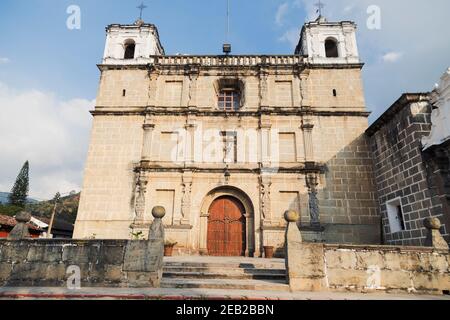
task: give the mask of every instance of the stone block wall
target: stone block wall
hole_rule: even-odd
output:
[[[421,139],[429,134],[431,129],[431,112],[432,107],[427,94],[405,94],[378,120],[367,131],[370,141],[379,200],[379,204],[383,223],[384,243],[392,245],[424,245],[426,230],[422,223],[423,219],[430,217],[439,218],[443,224],[441,232],[448,241],[449,237],[449,222],[444,213],[445,198],[440,197],[437,189],[433,184],[433,172],[428,167],[432,162],[427,160],[422,151]],[[392,217],[389,221],[388,206],[392,201],[398,201],[401,206],[404,223],[404,230],[392,230]]]
[[[72,274],[69,267],[79,267],[81,287],[159,287],[162,276],[163,240],[137,241],[122,241],[110,240],[106,241],[90,240],[86,241],[60,240],[28,240],[14,241],[0,240],[0,286],[42,286],[65,287],[69,278]]]
[[[296,291],[327,291],[374,292],[436,294],[442,294],[450,290],[450,254],[448,250],[437,250],[432,248],[414,247],[330,245],[295,242],[289,242],[289,248],[288,271],[291,290]]]

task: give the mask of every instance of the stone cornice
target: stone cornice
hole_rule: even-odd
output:
[[[118,70],[127,69],[148,70],[149,72],[174,71],[188,74],[193,72],[198,73],[203,70],[222,70],[226,69],[234,72],[239,71],[253,70],[270,74],[273,70],[282,68],[294,72],[300,72],[306,69],[362,69],[365,63],[331,63],[327,64],[319,63],[311,63],[306,61],[306,57],[299,55],[245,55],[225,56],[221,55],[213,56],[183,56],[179,56],[150,56],[148,64],[127,64],[123,65],[107,64],[97,64],[98,68],[102,71],[109,70]]]
[[[366,111],[326,111],[314,110],[308,107],[300,108],[270,108],[257,110],[253,111],[225,112],[217,110],[202,110],[191,108],[168,108],[164,107],[160,108],[146,107],[132,107],[127,110],[102,109],[101,107],[97,107],[96,110],[89,112],[94,116],[112,115],[113,116],[132,116],[139,115],[143,116],[147,115],[162,116],[185,116],[192,115],[200,117],[225,117],[229,118],[258,117],[265,115],[288,116],[299,116],[299,117],[307,115],[314,116],[321,116],[325,117],[336,116],[361,117],[369,117],[371,113]]]
[[[260,164],[256,164],[252,167],[247,164],[243,164],[241,168],[237,163],[235,167],[229,167],[228,171],[231,175],[236,174],[264,174],[272,172],[275,173],[298,174],[317,173],[322,173],[326,172],[326,165],[319,163],[313,163],[313,165],[308,165],[304,162],[299,162],[291,167],[282,167],[286,164],[280,164],[280,167],[262,168]],[[163,172],[174,173],[182,173],[186,171],[194,173],[210,173],[223,174],[226,169],[222,164],[207,167],[202,163],[196,165],[167,163],[157,163],[146,161],[141,161],[139,165],[135,169],[136,172],[148,172],[159,173]],[[249,166],[246,168],[243,166]]]

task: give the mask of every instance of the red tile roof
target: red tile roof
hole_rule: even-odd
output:
[[[0,226],[7,226],[14,227],[17,223],[14,217],[7,216],[3,215],[0,215]],[[38,231],[42,231],[40,228],[30,223],[26,224],[28,225],[29,229]]]

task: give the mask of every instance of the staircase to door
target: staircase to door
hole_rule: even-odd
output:
[[[245,290],[266,291],[289,291],[286,274],[285,263],[284,259],[269,259],[234,257],[166,257],[163,271],[162,288],[185,289],[199,288],[208,289]]]

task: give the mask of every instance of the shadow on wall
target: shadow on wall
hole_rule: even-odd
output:
[[[372,156],[367,135],[363,134],[345,147],[337,152],[334,157],[325,163],[326,171],[321,177],[318,195],[321,223],[325,228],[324,236],[327,243],[368,244],[382,244],[381,233],[381,225],[373,167]]]

